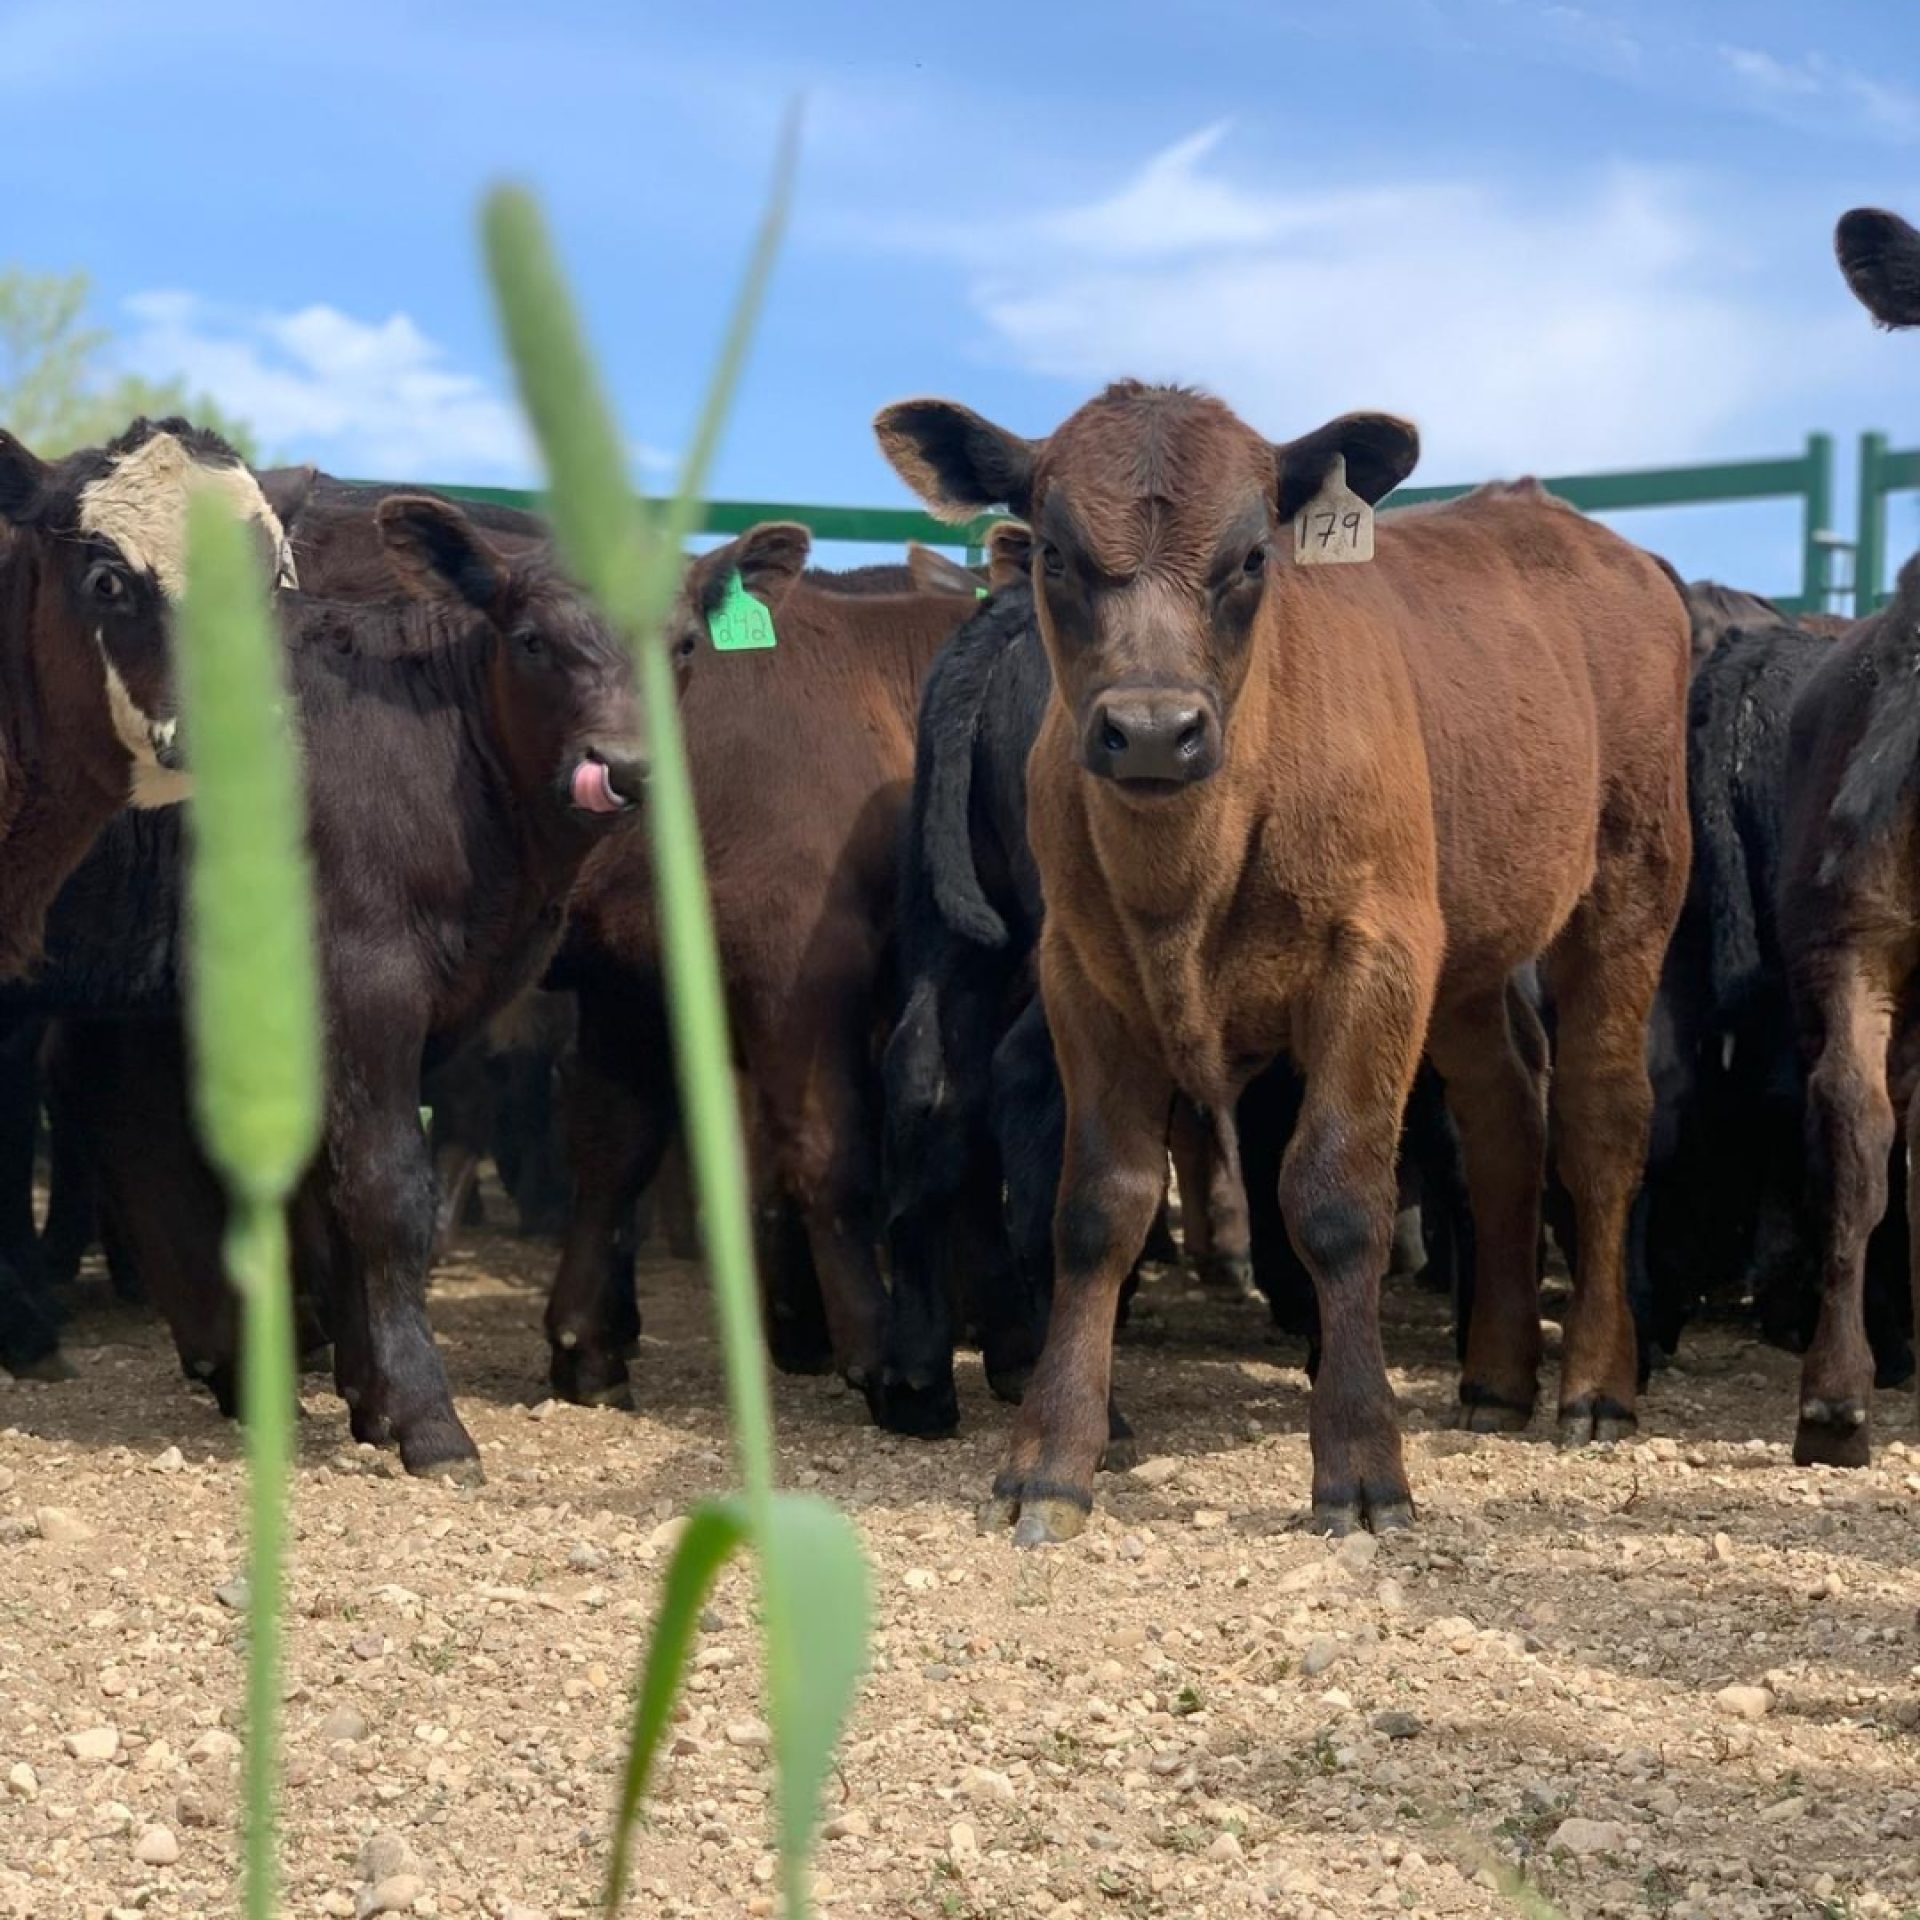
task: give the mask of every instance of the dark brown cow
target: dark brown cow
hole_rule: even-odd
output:
[[[168,639],[169,611],[182,586],[187,498],[196,487],[215,489],[260,530],[272,563],[284,569],[287,554],[280,524],[249,471],[226,443],[178,418],[137,422],[107,446],[44,462],[10,435],[0,431],[0,978],[18,978],[38,958],[49,905],[107,822],[125,804],[164,806],[187,788],[177,745]],[[17,1373],[63,1376],[54,1321],[39,1293],[37,1247],[30,1232],[0,1253],[0,1364]]]
[[[1920,1089],[1908,1084],[1920,1031],[1915,992],[1920,983],[1920,557],[1904,567],[1891,602],[1856,626],[1808,681],[1793,710],[1787,830],[1779,929],[1799,1040],[1808,1067],[1807,1122],[1812,1194],[1821,1243],[1821,1309],[1803,1367],[1794,1457],[1801,1464],[1864,1465],[1870,1458],[1869,1414],[1874,1367],[1864,1314],[1866,1248],[1887,1206],[1889,1157],[1896,1138],[1896,1099],[1904,1110],[1909,1146],[1909,1208],[1920,1195]],[[1858,208],[1837,223],[1836,252],[1848,284],[1878,322],[1888,326],[1920,325],[1920,235],[1894,214]]]
[[[811,543],[804,527],[771,523],[693,562],[686,577],[672,643],[688,677],[682,706],[717,930],[739,1055],[751,1084],[763,1251],[776,1359],[799,1370],[826,1365],[817,1334],[785,1317],[797,1290],[780,1282],[789,1206],[798,1215],[817,1278],[832,1365],[863,1389],[878,1385],[885,1301],[880,1272],[876,1053],[901,827],[910,792],[917,692],[933,657],[973,604],[950,594],[828,592],[802,573]],[[609,1252],[673,1132],[675,1102],[667,1059],[648,848],[632,837],[591,862],[572,901],[569,937],[556,980],[580,990],[580,1053],[570,1097],[575,1203],[548,1313],[554,1390],[566,1398],[626,1402],[630,1394],[609,1280]],[[716,653],[705,626],[733,574],[772,610],[778,643],[771,651]]]
[[[258,484],[227,443],[178,419],[140,420],[106,447],[43,463],[11,436],[0,431],[0,805],[0,976],[16,976],[32,964],[47,907],[107,819],[124,804],[164,805],[183,797],[187,784],[177,747],[167,636],[169,610],[183,586],[186,501],[197,488],[216,489],[261,530],[276,570],[287,577],[284,533]]]
[[[1569,1443],[1615,1437],[1634,1427],[1635,1342],[1622,1279],[1622,1235],[1648,1136],[1647,1017],[1687,871],[1683,722],[1689,638],[1683,605],[1650,557],[1524,482],[1382,522],[1370,564],[1302,565],[1293,555],[1405,479],[1418,454],[1414,428],[1387,415],[1352,414],[1277,447],[1197,392],[1122,382],[1035,442],[942,400],[898,403],[876,421],[883,451],[935,511],[958,517],[1003,504],[1034,526],[1036,597],[1055,690],[1030,764],[1029,831],[1048,900],[1040,973],[1070,1106],[1052,1326],[994,1495],[1022,1544],[1066,1539],[1082,1527],[1107,1433],[1114,1301],[1158,1197],[1167,1118],[1176,1088],[1221,1120],[1253,1073],[1284,1052],[1306,1071],[1307,1095],[1279,1175],[1288,1228],[1315,1280],[1325,1344],[1311,1410],[1315,1521],[1330,1530],[1405,1525],[1413,1514],[1380,1339],[1378,1299],[1394,1224],[1400,1119],[1425,1041],[1446,1080],[1473,1191],[1479,1280],[1460,1397],[1469,1428],[1517,1428],[1532,1416],[1541,1350],[1536,1269],[1547,1116],[1537,1028],[1509,976],[1544,953],[1560,1019],[1553,1101],[1560,1166],[1578,1214],[1580,1253],[1561,1369],[1560,1430]]]

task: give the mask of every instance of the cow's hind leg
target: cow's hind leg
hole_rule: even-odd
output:
[[[1648,1024],[1665,951],[1685,883],[1685,847],[1654,831],[1610,834],[1603,823],[1603,850],[1594,882],[1547,955],[1547,977],[1557,1015],[1552,1102],[1558,1169],[1572,1205],[1576,1243],[1573,1294],[1564,1332],[1559,1417],[1563,1445],[1624,1438],[1637,1425],[1638,1341],[1627,1295],[1625,1260],[1629,1216],[1643,1174],[1652,1126],[1653,1092],[1647,1065]]]
[[[1873,1366],[1864,1317],[1864,1271],[1868,1240],[1886,1210],[1888,1162],[1896,1129],[1886,1070],[1893,998],[1851,954],[1832,955],[1802,997],[1802,1019],[1814,1043],[1807,1095],[1808,1150],[1821,1247],[1821,1294],[1817,1325],[1803,1364],[1794,1456],[1798,1465],[1864,1466],[1871,1456],[1868,1426]]]
[[[546,1312],[551,1387],[558,1397],[581,1404],[632,1406],[632,1392],[624,1350],[631,1266],[617,1251],[641,1194],[657,1169],[675,1127],[675,1104],[665,1014],[653,982],[612,990],[582,989],[579,1000],[579,1048],[566,1084],[566,1120],[574,1190],[562,1249]]]
[[[1514,1023],[1537,1018],[1523,1000],[1498,982],[1473,995],[1450,999],[1436,1007],[1428,1045],[1460,1137],[1472,1213],[1477,1262],[1460,1387],[1460,1425],[1475,1432],[1515,1431],[1527,1426],[1534,1408],[1541,1348],[1538,1269],[1540,1210],[1546,1151],[1546,1078],[1535,1048],[1522,1043]]]

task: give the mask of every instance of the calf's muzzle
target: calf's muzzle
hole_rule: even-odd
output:
[[[1089,772],[1126,786],[1152,791],[1190,785],[1215,773],[1221,761],[1221,727],[1212,703],[1192,690],[1119,688],[1102,695],[1093,702],[1082,744],[1082,761]]]
[[[650,769],[644,748],[632,743],[602,743],[588,748],[575,763],[569,782],[569,792],[573,806],[588,813],[615,814],[638,804],[643,797]]]

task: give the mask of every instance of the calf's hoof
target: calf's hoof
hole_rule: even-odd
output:
[[[300,1375],[305,1376],[316,1375],[321,1376],[330,1375],[334,1365],[334,1350],[331,1342],[306,1349],[297,1356],[297,1368]]]
[[[1915,1378],[1915,1357],[1911,1348],[1903,1348],[1876,1357],[1874,1387],[1883,1390],[1895,1390],[1908,1386]]]
[[[1412,1527],[1415,1517],[1411,1494],[1404,1480],[1384,1477],[1362,1481],[1356,1486],[1316,1490],[1312,1505],[1312,1526],[1316,1531],[1335,1536],[1344,1536],[1363,1529],[1379,1534]]]
[[[1003,1475],[995,1484],[992,1497],[981,1515],[983,1526],[995,1530],[1011,1527],[1014,1546],[1021,1548],[1064,1544],[1076,1538],[1084,1529],[1092,1509],[1091,1495],[1071,1487],[1038,1479],[1023,1481]]]
[[[1534,1409],[1531,1397],[1522,1402],[1481,1384],[1463,1380],[1459,1389],[1460,1405],[1453,1422],[1457,1429],[1475,1433],[1515,1433],[1523,1431],[1530,1425]]]
[[[1562,1448],[1575,1449],[1594,1444],[1604,1444],[1632,1438],[1638,1429],[1637,1416],[1632,1408],[1605,1394],[1591,1393],[1560,1406],[1558,1420],[1558,1442]]]
[[[350,1406],[349,1428],[351,1436],[356,1443],[380,1447],[392,1445],[394,1437],[391,1422],[385,1415]]]
[[[484,1474],[475,1444],[455,1417],[448,1416],[421,1422],[401,1438],[402,1465],[410,1476],[442,1480],[457,1486],[478,1486],[484,1484]]]
[[[1110,1398],[1108,1410],[1109,1431],[1107,1442],[1097,1470],[1119,1473],[1131,1471],[1138,1463],[1140,1455],[1135,1431],[1114,1400]]]
[[[633,1410],[635,1402],[624,1357],[603,1355],[583,1347],[555,1347],[550,1364],[550,1384],[555,1397],[576,1405]]]
[[[835,1372],[835,1360],[830,1344],[812,1335],[810,1330],[787,1325],[776,1319],[768,1325],[768,1343],[769,1355],[776,1369],[784,1374],[795,1376],[823,1376]]]
[[[1832,1399],[1811,1396],[1803,1400],[1792,1453],[1796,1466],[1824,1465],[1859,1469],[1870,1464],[1870,1437],[1867,1406],[1858,1399]]]
[[[996,1362],[987,1360],[984,1369],[988,1386],[995,1397],[1009,1404],[1018,1404],[1023,1400],[1032,1376],[1034,1363],[1030,1360],[1015,1362]]]
[[[889,1432],[920,1439],[949,1438],[957,1432],[960,1422],[957,1391],[950,1366],[944,1372],[902,1373],[888,1368],[867,1396],[875,1424]]]
[[[1251,1258],[1244,1256],[1214,1254],[1202,1259],[1197,1265],[1197,1276],[1201,1286],[1210,1293],[1234,1300],[1260,1301],[1262,1297],[1254,1281]]]

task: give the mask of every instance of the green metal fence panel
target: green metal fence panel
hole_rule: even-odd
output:
[[[1920,449],[1891,450],[1884,433],[1870,432],[1860,436],[1858,519],[1855,556],[1856,608],[1861,615],[1872,611],[1887,600],[1887,495],[1892,492],[1920,489]]]
[[[1812,434],[1801,454],[1707,465],[1548,477],[1541,484],[1584,512],[1610,512],[1662,506],[1729,503],[1775,498],[1800,499],[1803,510],[1803,575],[1800,593],[1781,602],[1796,611],[1824,607],[1827,596],[1827,548],[1818,537],[1828,531],[1832,498],[1832,443],[1828,435]],[[719,501],[704,506],[697,531],[710,535],[736,535],[765,520],[803,522],[819,540],[900,546],[911,540],[938,547],[965,549],[969,564],[978,564],[993,515],[954,526],[912,509],[800,505],[789,503]],[[434,489],[450,498],[540,511],[542,496],[528,490],[452,485]],[[1472,484],[1401,488],[1383,504],[1390,509],[1455,499],[1473,490]]]

